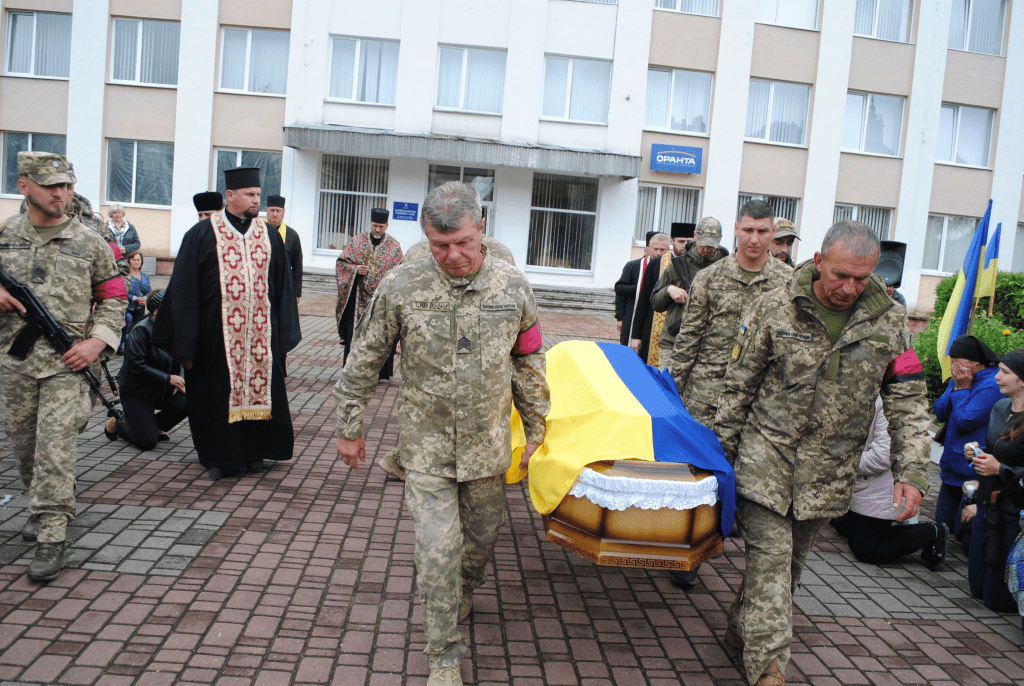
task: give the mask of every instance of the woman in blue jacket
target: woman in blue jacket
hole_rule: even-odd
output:
[[[977,478],[973,467],[964,454],[964,444],[978,441],[983,447],[986,442],[989,418],[993,405],[1003,397],[995,380],[998,358],[988,346],[974,336],[961,336],[955,340],[949,350],[952,376],[945,392],[935,403],[934,412],[938,420],[947,424],[944,447],[940,462],[941,484],[937,499],[935,520],[954,530],[964,481]]]

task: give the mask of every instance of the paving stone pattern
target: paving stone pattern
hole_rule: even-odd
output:
[[[397,378],[380,385],[366,415],[368,463],[354,472],[335,459],[331,394],[341,351],[326,303],[303,302],[303,344],[288,357],[288,386],[296,432],[295,458],[257,475],[211,482],[197,463],[186,425],[173,430],[170,440],[147,452],[104,437],[100,412],[80,439],[78,468],[80,515],[70,527],[69,569],[48,586],[29,582],[23,573],[33,550],[18,535],[28,506],[6,441],[0,443],[0,496],[16,496],[0,509],[0,679],[3,683],[120,684],[331,684],[339,686],[422,685],[428,672],[413,570],[413,524],[403,508],[403,487],[371,464],[397,443]],[[474,613],[461,629],[470,637],[471,653],[462,670],[466,683],[481,685],[741,685],[741,674],[724,649],[725,614],[742,579],[742,544],[730,538],[722,556],[701,567],[698,587],[686,593],[671,585],[665,572],[598,567],[545,541],[541,517],[533,511],[525,484],[509,488],[510,524],[502,529],[489,582],[474,595]],[[796,684],[1024,684],[1020,617],[989,612],[967,592],[964,556],[955,551],[950,562],[931,573],[913,559],[881,567],[856,563],[844,541],[828,528],[818,541],[796,601],[793,659],[786,678]],[[612,318],[582,314],[543,313],[542,322],[548,345],[571,338],[617,339]],[[934,496],[925,499],[925,516],[934,511]]]

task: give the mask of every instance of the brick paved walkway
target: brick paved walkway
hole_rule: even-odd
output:
[[[144,453],[119,441],[107,443],[98,412],[80,441],[78,462],[80,515],[70,528],[69,568],[49,586],[29,582],[23,574],[33,550],[18,535],[27,507],[6,440],[0,444],[0,496],[14,496],[0,511],[0,678],[5,682],[84,684],[335,684],[339,686],[423,684],[427,671],[413,578],[413,524],[402,508],[402,486],[374,467],[351,471],[334,460],[332,388],[340,354],[329,303],[313,297],[303,301],[303,343],[289,358],[289,390],[297,435],[295,458],[256,476],[210,482],[196,461],[186,426],[174,430],[170,441]],[[743,564],[741,549],[730,539],[722,556],[702,567],[698,587],[686,594],[669,584],[666,572],[599,568],[545,541],[540,517],[533,511],[524,485],[510,488],[511,526],[502,529],[490,582],[474,596],[474,614],[464,626],[473,651],[462,672],[466,683],[534,685],[741,684],[740,675],[720,641]],[[794,657],[787,676],[792,684],[1024,684],[1019,616],[990,613],[967,594],[964,559],[959,554],[933,574],[914,560],[882,567],[858,564],[835,532],[825,530],[796,599]],[[396,444],[396,380],[381,385],[367,415],[369,456],[375,460]],[[611,318],[546,313],[542,318],[549,345],[568,338],[613,339],[616,333]],[[932,512],[935,498],[927,498],[924,512]]]

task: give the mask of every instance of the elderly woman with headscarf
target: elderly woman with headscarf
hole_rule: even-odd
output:
[[[121,420],[110,419],[103,430],[109,441],[119,437],[144,450],[149,450],[162,440],[168,440],[165,432],[184,420],[187,415],[184,382],[179,364],[164,350],[151,343],[153,323],[164,296],[164,291],[160,290],[149,295],[146,303],[149,315],[131,330],[126,339],[124,359],[119,375],[120,395],[124,416]]]
[[[975,479],[976,475],[970,462],[964,455],[964,444],[972,442],[985,442],[991,408],[1003,397],[996,383],[998,356],[984,343],[974,336],[961,336],[955,340],[949,350],[952,376],[944,393],[935,403],[933,410],[938,421],[945,422],[945,439],[940,465],[941,484],[937,497],[935,520],[954,530],[965,481]]]

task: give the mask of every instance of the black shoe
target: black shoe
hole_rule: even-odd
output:
[[[60,542],[40,543],[36,551],[33,562],[29,566],[27,574],[29,579],[33,581],[52,581],[58,577],[63,567],[65,557],[64,553],[65,541]]]
[[[922,551],[921,558],[926,567],[931,571],[941,564],[946,556],[948,533],[948,526],[944,523],[931,522],[936,529],[936,537],[932,544],[925,547]]]
[[[686,571],[680,571],[676,570],[670,571],[670,579],[673,584],[685,590],[692,589],[696,584],[698,573],[697,569]]]
[[[224,473],[222,469],[218,467],[211,467],[208,471],[208,475],[210,479],[215,481],[218,480],[224,476]]]
[[[246,465],[247,472],[251,474],[258,473],[264,469],[264,460],[257,460]]]
[[[162,442],[169,441],[170,439],[169,435],[165,433],[160,433],[158,437],[158,442]]]

